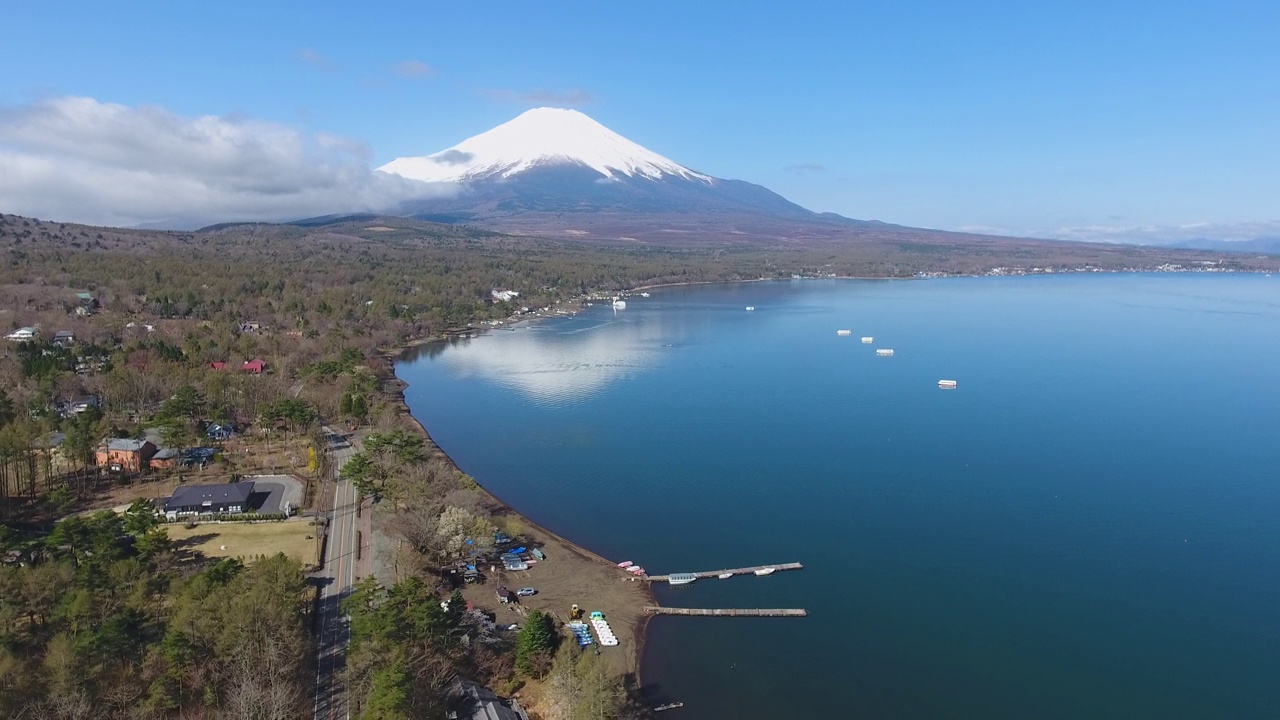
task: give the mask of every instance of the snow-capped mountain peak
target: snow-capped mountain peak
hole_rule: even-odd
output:
[[[412,179],[433,182],[467,182],[486,179],[506,179],[536,167],[575,165],[592,169],[606,178],[617,178],[621,176],[659,179],[670,176],[709,183],[712,179],[649,150],[615,133],[583,113],[572,109],[542,107],[526,111],[516,118],[440,152],[426,156],[398,158],[378,169]]]

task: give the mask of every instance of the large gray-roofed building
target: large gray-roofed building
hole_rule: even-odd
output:
[[[236,482],[221,484],[191,485],[179,486],[164,503],[164,513],[172,519],[180,516],[228,513],[241,513],[248,510],[248,501],[254,489],[254,482]]]

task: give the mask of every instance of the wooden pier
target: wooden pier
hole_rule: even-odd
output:
[[[703,616],[744,617],[807,617],[807,611],[803,609],[710,609],[645,606],[644,611],[648,613],[658,615]]]
[[[723,574],[738,575],[749,575],[761,570],[781,571],[803,569],[803,565],[797,562],[774,565],[765,565],[752,567],[689,573],[698,578],[715,578]],[[670,575],[650,575],[642,579],[652,582],[669,582]]]

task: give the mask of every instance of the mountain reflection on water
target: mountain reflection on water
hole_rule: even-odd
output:
[[[1274,717],[1280,704],[1280,625],[1274,618],[1280,599],[1279,444],[1280,279],[1199,275],[1077,275],[908,282],[798,281],[662,289],[620,311],[595,306],[580,315],[445,344],[397,365],[412,412],[464,470],[523,514],[608,558],[637,561],[657,574],[800,561],[803,571],[654,588],[661,604],[688,607],[806,608],[804,619],[658,618],[649,627],[643,679],[661,698],[684,701],[681,717],[1068,718]],[[957,379],[957,391],[938,390],[941,378]]]

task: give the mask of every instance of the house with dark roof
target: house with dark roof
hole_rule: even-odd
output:
[[[68,404],[68,408],[71,413],[78,414],[86,412],[92,408],[100,408],[102,405],[101,398],[97,395],[81,395],[71,399]]]
[[[175,467],[181,456],[180,450],[171,448],[161,448],[151,457],[149,465],[154,469],[167,469]]]
[[[149,441],[132,439],[109,439],[96,449],[95,458],[97,466],[108,469],[114,472],[140,472],[149,467],[149,461],[157,451],[157,447]]]
[[[60,347],[69,347],[74,344],[75,340],[74,332],[66,330],[62,330],[55,332],[51,343]]]
[[[247,512],[249,508],[248,502],[254,488],[254,483],[250,481],[231,483],[196,485],[182,485],[176,488],[172,496],[163,501],[162,510],[168,519],[173,520],[179,517],[212,514],[235,514]]]
[[[456,720],[529,720],[528,714],[515,699],[504,699],[485,687],[472,681],[459,678],[450,691],[451,708],[446,717]]]

